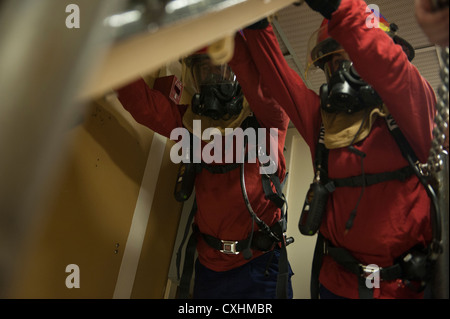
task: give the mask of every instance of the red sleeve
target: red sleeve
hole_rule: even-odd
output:
[[[262,78],[262,89],[278,101],[281,106],[286,112],[297,129],[310,147],[313,154],[318,138],[319,130],[321,121],[319,109],[319,97],[315,92],[307,88],[303,81],[297,73],[289,67],[281,51],[276,37],[270,24],[266,29],[258,30],[246,29],[244,32],[245,36],[245,40],[238,34],[236,37],[236,48],[240,50],[243,46],[247,45],[250,55],[248,59],[253,61],[257,68]]]
[[[182,127],[182,117],[187,107],[186,105],[177,105],[157,90],[150,89],[143,79],[138,80],[117,90],[119,100],[123,106],[133,117],[137,122],[148,127],[154,131],[166,137],[170,138],[170,134],[174,128]]]
[[[269,91],[262,85],[261,76],[254,62],[252,61],[250,53],[244,41],[240,42],[235,48],[235,52],[233,57],[229,64],[235,73],[245,96],[249,103],[251,109],[261,126],[267,128],[277,128],[278,132],[277,139],[278,139],[277,150],[271,149],[270,154],[276,151],[278,152],[278,172],[280,177],[284,179],[285,169],[285,160],[283,154],[285,139],[289,122],[289,118],[284,110],[277,101],[271,96]],[[266,138],[274,138],[267,131]]]
[[[269,93],[262,84],[259,72],[251,58],[251,56],[245,43],[241,42],[235,49],[235,52],[233,57],[229,64],[235,73],[242,88],[245,96],[249,103],[251,109],[262,126],[268,128],[277,128],[285,132],[289,123],[289,119],[286,113],[280,105]]]
[[[421,161],[426,161],[430,147],[435,109],[435,94],[428,82],[422,77],[416,67],[410,63],[400,46],[395,44],[389,36],[380,28],[369,28],[365,23],[367,15],[366,10],[367,4],[361,0],[342,0],[339,8],[333,14],[329,24],[329,34],[338,41],[348,53],[361,77],[375,89],[383,100],[402,131]]]

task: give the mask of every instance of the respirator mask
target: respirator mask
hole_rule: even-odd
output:
[[[215,120],[227,120],[240,113],[243,107],[243,103],[244,97],[240,86],[236,79],[235,75],[228,64],[214,65],[207,54],[197,54],[189,57],[185,62],[190,69],[191,80],[194,86],[195,93],[192,98],[191,105],[193,113],[203,116],[207,116]]]
[[[330,36],[328,29],[330,20],[324,19],[320,27],[311,36],[308,42],[307,55],[307,65],[305,71],[306,80],[314,70],[320,70],[324,71],[327,81],[320,89],[321,106],[324,111],[332,113],[341,112],[351,114],[366,108],[372,108],[381,105],[382,101],[375,90],[363,80],[355,69],[347,54],[340,44]],[[386,32],[395,44],[401,46],[409,61],[412,61],[415,55],[414,48],[405,40],[397,35],[398,26],[393,23],[389,24],[381,14],[377,12],[379,19],[379,28]],[[340,59],[340,65],[336,65],[337,58]]]
[[[378,106],[382,104],[382,100],[374,89],[361,78],[353,66],[352,62],[347,60],[341,60],[336,71],[332,72],[328,71],[329,65],[325,66],[325,73],[331,74],[328,79],[328,83],[321,85],[320,92],[321,106],[323,110],[330,113],[343,112],[350,114],[354,113],[366,108],[370,108]]]
[[[207,116],[215,120],[225,119],[226,120],[233,116],[238,114],[241,112],[243,103],[243,97],[240,86],[237,82],[233,83],[211,84],[200,85],[200,93],[194,94],[191,104],[193,112],[199,115]]]

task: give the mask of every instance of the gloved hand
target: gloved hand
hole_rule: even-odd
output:
[[[269,24],[269,22],[267,18],[264,18],[260,20],[251,25],[246,27],[248,29],[265,29]]]
[[[309,6],[312,9],[322,14],[326,19],[330,20],[333,12],[336,11],[340,4],[341,0],[305,0],[305,1]]]

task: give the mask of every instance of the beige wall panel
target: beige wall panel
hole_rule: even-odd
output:
[[[168,140],[165,151],[157,184],[158,186],[155,192],[152,208],[150,213],[148,226],[142,249],[131,298],[147,298],[160,299],[164,297],[165,288],[167,283],[169,268],[181,214],[182,204],[176,201],[173,194],[176,179],[178,172],[178,165],[172,163],[170,159],[170,149],[175,142]]]
[[[74,138],[62,173],[49,202],[45,222],[29,255],[24,261],[12,293],[12,298],[112,298],[119,269],[146,162],[147,153],[137,141],[113,116],[98,105],[93,104],[89,108],[83,124],[76,127],[71,133]],[[80,288],[68,289],[65,284],[68,275],[65,271],[67,264],[77,264],[80,269]],[[146,129],[143,135],[145,139],[151,141],[153,132]]]
[[[295,242],[287,247],[289,260],[294,274],[292,281],[294,299],[310,299],[310,281],[311,269],[316,238],[316,236],[303,236],[298,229],[298,225],[306,194],[313,179],[313,172],[312,161],[309,147],[295,128],[290,128],[287,133],[286,142],[287,153],[285,154],[289,173],[285,192],[288,204],[288,224],[287,235],[294,237]]]
[[[150,214],[147,228],[132,292],[130,297],[138,299],[145,298],[160,299],[164,297],[170,264],[181,215],[183,205],[175,200],[173,194],[179,165],[173,163],[170,159],[170,149],[176,142],[167,139],[166,145],[158,178],[157,185]],[[165,76],[171,73],[164,69],[145,75],[144,79],[149,87],[152,87],[158,75]],[[185,89],[181,96],[180,104],[190,104],[191,97]],[[172,63],[178,66],[179,62],[175,61]],[[179,73],[176,77],[181,78]]]

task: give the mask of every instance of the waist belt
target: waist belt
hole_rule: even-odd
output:
[[[238,254],[248,247],[250,240],[249,238],[239,241],[225,240],[221,240],[212,236],[205,234],[201,233],[203,240],[211,247],[225,254]]]
[[[373,267],[369,265],[365,265],[361,263],[351,255],[349,251],[343,248],[330,246],[330,244],[325,241],[326,245],[325,252],[324,254],[329,256],[345,269],[350,272],[356,275],[361,277],[366,278],[375,272],[379,272],[379,279],[386,281],[390,281],[395,280],[401,278],[402,274],[402,270],[400,264],[395,264],[391,266],[382,268],[383,267]]]
[[[222,240],[210,235],[199,232],[198,228],[195,226],[193,231],[197,231],[202,237],[205,242],[211,247],[225,254],[238,254],[248,248],[255,250],[268,251],[272,249],[277,241],[273,238],[266,234],[260,231],[254,233],[252,237],[251,235],[245,239],[237,241],[235,240]],[[274,232],[278,232],[276,228],[279,226],[277,222],[276,224],[269,228]]]
[[[194,223],[192,233],[189,238],[187,245],[182,277],[179,272],[181,260],[181,250],[187,237],[188,229],[186,230],[181,244],[178,251],[176,260],[178,276],[180,280],[179,288],[180,286],[179,298],[188,298],[189,294],[189,289],[192,275],[194,271],[194,257],[196,249],[197,237],[200,234],[207,244],[216,249],[226,254],[238,254],[247,248],[250,240],[252,240],[252,249],[258,249],[263,251],[267,251],[274,247],[277,242],[268,235],[266,235],[259,231],[254,233],[252,237],[239,241],[220,240],[212,236],[200,233],[198,228]],[[278,298],[286,298],[289,275],[289,265],[287,257],[286,244],[288,242],[282,235],[282,227],[280,222],[276,222],[270,229],[277,234],[281,233],[281,238],[284,238],[280,242],[280,255],[278,263],[279,272],[277,278],[276,293]],[[261,241],[271,244],[262,246],[272,247],[267,249],[256,248],[253,244],[255,237],[259,232],[266,241]],[[193,212],[197,209],[195,200],[188,222],[191,223],[193,216]]]
[[[335,247],[330,244],[329,241],[324,238],[324,254],[329,256],[347,271],[357,275],[359,296],[362,299],[369,299],[373,298],[373,290],[374,289],[367,287],[366,278],[378,272],[379,280],[390,281],[402,278],[402,268],[398,263],[391,266],[382,268],[383,267],[375,267],[371,265],[365,265],[360,262],[346,249],[339,247]]]
[[[311,298],[316,300],[319,296],[319,278],[322,261],[322,257],[325,255],[329,256],[347,271],[357,276],[358,280],[358,285],[359,297],[362,299],[369,299],[373,298],[373,289],[366,287],[366,278],[378,271],[379,278],[380,280],[389,281],[400,279],[403,277],[403,272],[400,264],[397,263],[388,267],[374,267],[371,265],[365,265],[359,261],[346,249],[332,246],[326,238],[319,232],[314,253],[311,278]]]

